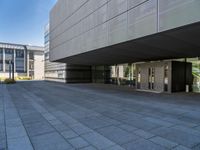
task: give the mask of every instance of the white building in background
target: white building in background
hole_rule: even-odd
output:
[[[9,63],[11,59],[14,63],[14,71],[15,77],[30,77],[31,79],[38,80],[43,80],[44,78],[44,48],[39,46],[34,46],[18,44],[6,43],[0,43],[0,78],[8,78],[9,76]]]
[[[64,63],[60,63],[50,62],[49,59],[49,24],[45,26],[45,35],[44,39],[45,49],[45,80],[49,81],[66,82],[66,64]]]

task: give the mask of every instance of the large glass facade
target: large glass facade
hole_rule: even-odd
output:
[[[128,64],[121,64],[110,67],[112,68],[111,73],[112,82],[113,84],[124,85],[130,85],[135,86],[136,78],[136,69],[135,64],[130,63]]]
[[[14,50],[12,49],[5,49],[5,71],[8,72],[9,72],[9,69],[10,61],[14,61]]]
[[[0,49],[0,71],[3,71],[3,49]]]
[[[137,88],[140,89],[141,83],[141,71],[138,67],[136,71],[136,64],[132,63],[128,63],[130,64],[119,64],[111,66],[111,78],[112,84],[123,85],[130,85],[134,87],[136,86],[136,80],[137,82]],[[192,64],[192,73],[193,77],[192,78],[193,84],[191,88],[190,88],[193,92],[197,92],[200,93],[200,58],[198,57],[194,58],[188,58],[172,59],[173,61],[188,62]],[[169,90],[170,88],[169,79],[170,75],[169,71],[169,67],[170,66],[166,65],[164,67],[164,76],[163,80],[164,84],[164,90],[165,92]],[[155,87],[154,83],[155,81],[155,68],[149,68],[147,74],[148,72],[148,88],[150,89],[154,89]]]
[[[16,53],[15,63],[16,67],[16,72],[17,72],[21,73],[25,71],[25,61],[24,54],[24,50],[17,50],[15,51]]]

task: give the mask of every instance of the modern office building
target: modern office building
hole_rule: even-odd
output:
[[[184,91],[189,89],[199,91],[200,87],[200,46],[199,42],[200,32],[200,0],[100,0],[58,0],[56,4],[50,12],[50,60],[69,64],[84,65],[90,68],[90,74],[91,82],[101,81],[102,82],[110,82],[120,84],[127,84],[132,85],[138,89],[143,90],[147,90],[161,92],[167,92]],[[182,74],[178,73],[178,68]],[[176,82],[176,79],[181,80]]]
[[[45,27],[45,36],[44,40],[45,50],[44,54],[45,52],[45,80],[49,81],[66,82],[66,63],[62,63],[50,62],[49,59],[49,25],[48,23]]]
[[[0,77],[3,78],[7,78],[11,75],[9,75],[10,68],[9,70],[10,64],[10,62],[13,61],[14,63],[14,76],[17,77],[30,77],[31,79],[38,80],[42,80],[44,77],[44,47],[25,45],[18,44],[4,43],[0,43]]]
[[[75,65],[63,63],[57,62],[51,62],[49,59],[49,23],[45,28],[45,66],[45,80],[47,81],[51,81],[69,83],[90,82],[91,82],[91,72],[90,74],[91,67],[89,66]]]

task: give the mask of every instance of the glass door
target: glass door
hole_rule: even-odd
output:
[[[149,82],[148,85],[149,90],[154,90],[155,76],[155,68],[149,68],[148,73],[149,76],[148,77]]]
[[[196,92],[200,93],[200,58],[189,58],[188,57],[187,62],[191,62],[192,64],[192,68],[193,82],[193,92]]]

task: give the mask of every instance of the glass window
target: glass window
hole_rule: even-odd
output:
[[[58,71],[58,78],[64,78],[64,71]]]
[[[46,45],[49,41],[49,34],[46,34],[45,37],[45,43]]]
[[[46,52],[45,55],[45,60],[48,60],[49,58],[49,52]]]
[[[25,62],[24,55],[24,50],[16,50],[16,72],[24,72],[25,70],[25,63],[24,60]]]
[[[34,60],[34,53],[33,52],[29,52],[29,58],[30,60]]]
[[[200,58],[189,58],[188,57],[187,62],[191,62],[192,64],[192,68],[193,82],[193,92],[199,92],[200,94]]]
[[[3,49],[0,49],[0,71],[3,71]]]
[[[29,70],[34,70],[34,63],[35,62],[31,61],[29,63]]]
[[[16,50],[16,58],[24,58],[24,50]]]
[[[12,59],[13,62],[14,54],[14,50],[12,49],[5,49],[5,71],[8,72],[9,70],[9,64]]]

